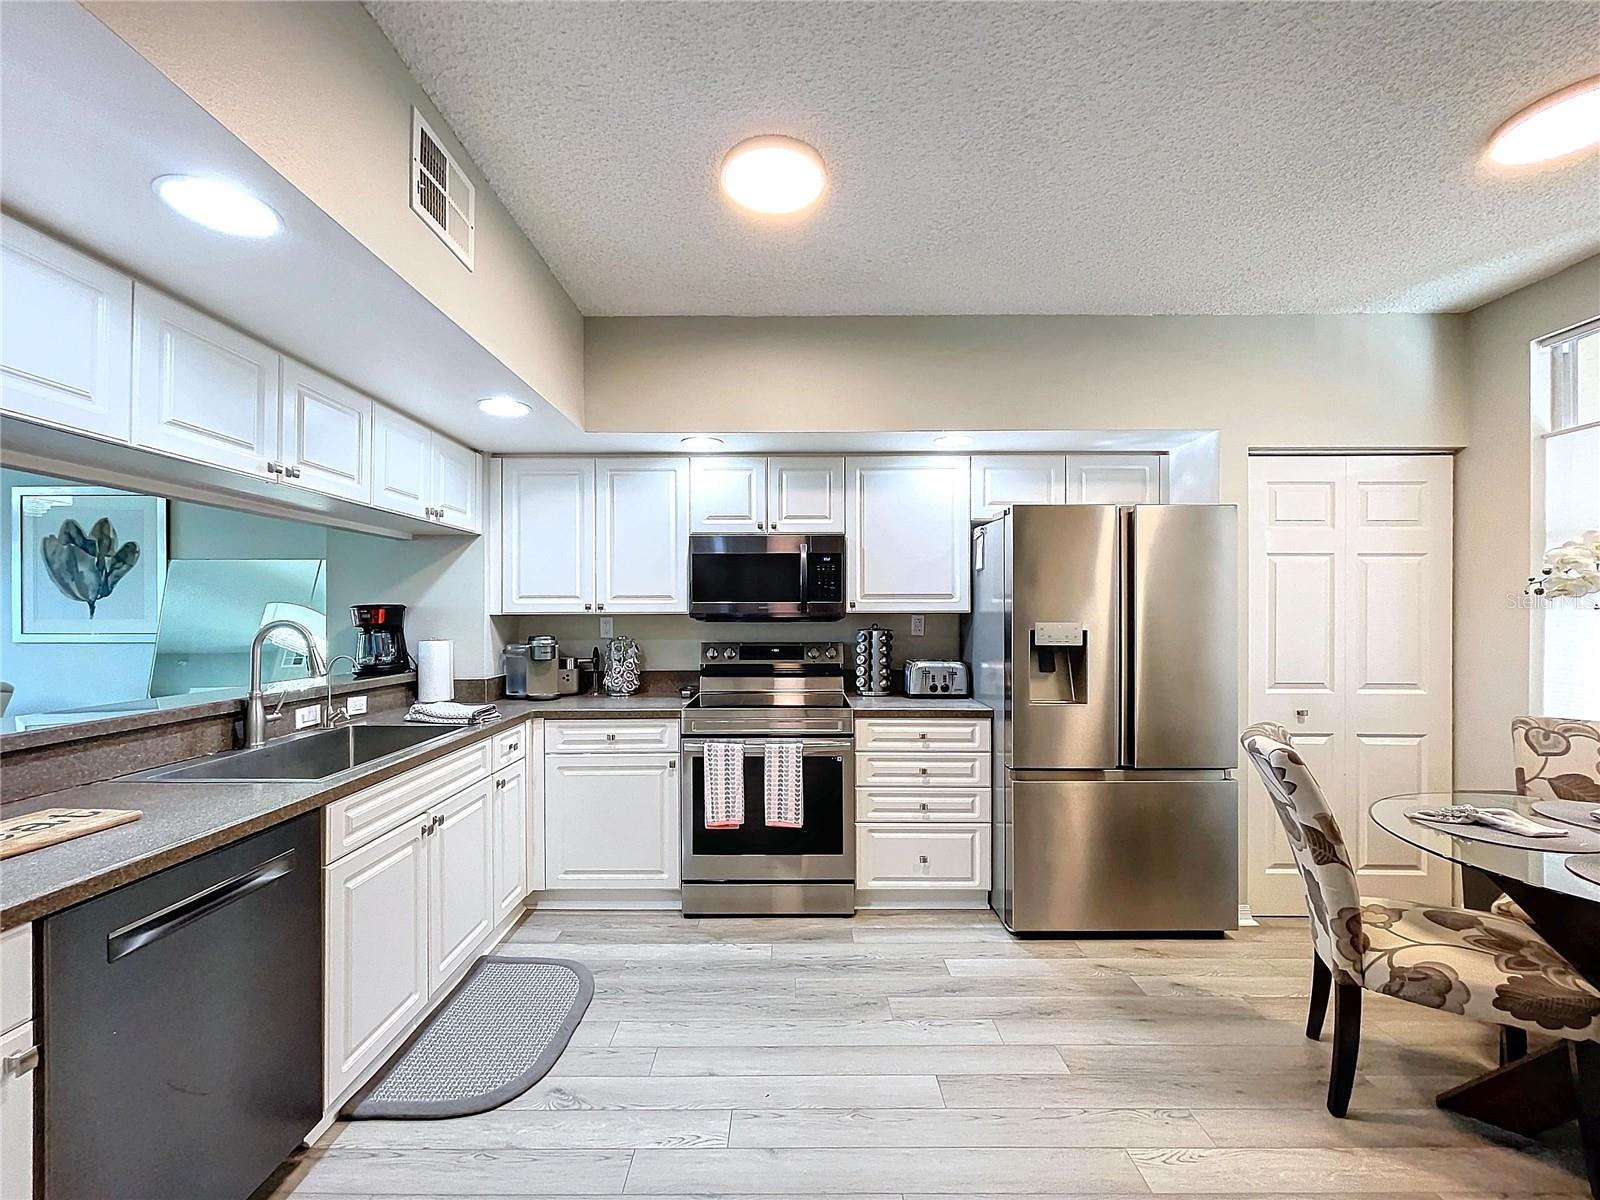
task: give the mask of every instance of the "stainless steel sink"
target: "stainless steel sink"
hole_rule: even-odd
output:
[[[325,779],[377,762],[452,732],[452,727],[354,725],[291,736],[255,749],[235,752],[145,772],[128,778],[140,782],[220,782],[313,781]]]

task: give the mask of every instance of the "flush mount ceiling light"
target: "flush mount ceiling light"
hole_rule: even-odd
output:
[[[684,448],[694,451],[715,451],[725,444],[721,438],[705,435],[697,435],[680,438],[680,443]]]
[[[942,449],[956,449],[971,446],[975,439],[968,434],[951,432],[942,434],[933,439],[933,446]]]
[[[477,400],[477,407],[487,415],[499,418],[512,419],[523,417],[531,413],[531,408],[528,404],[507,395],[493,395]]]
[[[1600,75],[1552,94],[1523,110],[1500,127],[1489,141],[1488,156],[1491,161],[1502,166],[1520,166],[1556,160],[1600,145]]]
[[[159,198],[180,215],[216,232],[230,236],[255,239],[274,236],[283,230],[283,221],[276,211],[243,188],[224,180],[184,175],[165,175],[154,180],[152,186]]]
[[[755,213],[776,215],[800,212],[815,203],[826,185],[827,173],[820,155],[806,143],[780,135],[763,135],[740,142],[728,152],[721,165],[720,180],[723,191],[736,204]]]

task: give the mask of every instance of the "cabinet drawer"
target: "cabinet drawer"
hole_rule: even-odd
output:
[[[913,822],[986,821],[990,814],[990,788],[903,788],[859,787],[857,791],[857,819],[861,821]]]
[[[626,719],[605,721],[600,720],[546,721],[545,752],[552,754],[564,753],[677,751],[679,730],[676,722]]]
[[[33,1017],[33,949],[32,928],[30,924],[20,926],[0,936],[0,1033],[8,1032]]]
[[[986,754],[962,754],[928,755],[913,753],[857,753],[856,783],[862,787],[987,787],[990,782],[990,756]]]
[[[494,749],[491,739],[483,739],[461,750],[334,803],[327,807],[325,820],[324,863],[333,862],[490,773]]]
[[[974,824],[927,827],[893,824],[865,824],[857,826],[858,888],[979,888],[988,886],[989,848],[989,826]]]
[[[855,722],[856,749],[863,751],[916,752],[941,752],[986,751],[990,748],[990,719],[970,719],[934,718],[930,719],[868,718]]]
[[[523,762],[529,745],[529,727],[527,723],[521,723],[496,735],[493,739],[493,749],[494,769],[497,771]]]

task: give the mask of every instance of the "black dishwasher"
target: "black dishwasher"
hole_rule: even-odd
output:
[[[321,1116],[322,996],[320,829],[317,814],[308,814],[71,908],[42,922],[41,1166],[43,1200],[245,1200],[297,1145]]]

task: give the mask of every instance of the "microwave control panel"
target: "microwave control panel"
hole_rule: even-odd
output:
[[[808,555],[807,568],[809,576],[806,601],[843,602],[843,554],[836,552],[813,552]]]

